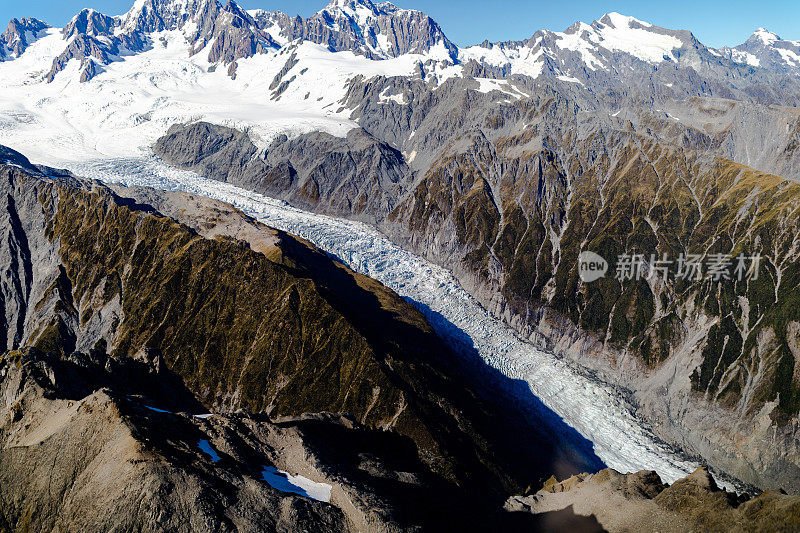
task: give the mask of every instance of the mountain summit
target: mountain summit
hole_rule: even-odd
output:
[[[774,72],[796,75],[800,74],[800,41],[785,40],[776,34],[760,27],[742,44],[734,48],[723,48],[724,53],[736,61],[743,62]]]

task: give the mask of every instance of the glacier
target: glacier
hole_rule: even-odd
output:
[[[355,270],[378,280],[418,306],[440,336],[453,342],[459,332],[468,335],[475,350],[482,360],[508,378],[525,381],[531,393],[581,435],[593,443],[595,454],[608,466],[624,473],[642,470],[655,470],[665,482],[671,483],[701,466],[698,462],[661,441],[635,417],[633,409],[621,391],[555,355],[537,349],[517,336],[513,330],[491,315],[462,288],[450,272],[415,255],[394,244],[374,228],[361,223],[303,211],[280,201],[224,183],[204,178],[192,172],[173,168],[154,157],[110,160],[96,160],[70,164],[70,170],[83,177],[130,186],[143,186],[170,191],[182,191],[227,202],[264,224],[303,237]],[[718,484],[730,490],[744,490],[739,483],[716,474]]]

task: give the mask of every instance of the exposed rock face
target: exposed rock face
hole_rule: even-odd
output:
[[[59,72],[65,68],[68,62],[72,59],[78,59],[81,63],[81,68],[80,81],[87,81],[96,75],[97,71],[96,62],[106,65],[110,62],[110,58],[120,50],[113,44],[111,46],[92,37],[82,34],[74,37],[61,55],[55,59],[50,71],[46,76],[47,81],[52,81]]]
[[[240,8],[234,2],[229,2],[223,9],[214,24],[213,29],[201,35],[199,31],[194,46],[195,50],[202,50],[208,42],[212,43],[209,51],[208,60],[212,63],[220,62],[229,66],[229,75],[235,78],[236,61],[243,58],[247,58],[260,53],[264,53],[269,49],[278,48],[278,45],[270,35],[259,28],[254,19]]]
[[[282,36],[291,40],[302,39],[329,46],[334,51],[349,50],[373,59],[396,57],[407,53],[424,54],[439,46],[452,60],[456,60],[458,53],[457,47],[446,37],[437,23],[424,13],[414,10],[401,9],[390,3],[375,4],[368,0],[334,0],[325,8],[307,19],[300,17],[291,17],[281,12],[259,11],[255,18],[264,26],[277,25]]]
[[[62,31],[63,34],[67,39],[75,36],[82,35],[97,37],[110,35],[116,25],[116,20],[112,17],[103,14],[91,9],[84,9],[76,15]]]
[[[168,0],[143,0],[135,3],[131,10],[121,18],[123,27],[127,29],[147,33],[169,30],[181,29],[196,16],[205,21],[213,20],[218,13],[221,6],[220,2],[205,0],[191,0],[179,2]]]
[[[800,498],[776,491],[764,493],[753,499],[743,498],[719,489],[706,469],[701,468],[670,486],[663,485],[656,472],[646,471],[624,475],[608,468],[593,475],[581,474],[558,483],[554,478],[546,482],[544,488],[534,495],[512,497],[506,504],[507,511],[537,514],[550,513],[569,508],[578,516],[594,517],[604,531],[652,531],[673,532],[700,531],[792,531],[800,527]]]
[[[290,140],[279,137],[263,152],[240,134],[204,124],[172,129],[154,148],[159,155],[175,164],[292,202],[301,207],[370,221],[400,243],[453,270],[463,283],[485,306],[543,347],[563,353],[633,391],[642,415],[663,438],[705,458],[715,466],[750,483],[768,488],[792,487],[800,476],[800,451],[794,443],[799,405],[795,400],[800,384],[792,378],[797,311],[797,260],[800,238],[796,215],[799,186],[724,159],[738,133],[707,134],[689,127],[673,129],[658,125],[646,113],[626,122],[596,111],[579,97],[550,84],[536,84],[530,98],[508,98],[514,88],[485,94],[470,89],[465,79],[434,90],[406,80],[380,78],[353,84],[347,103],[364,128],[340,140],[313,133]],[[648,279],[620,282],[613,278],[619,253],[677,257],[681,254],[762,254],[761,277],[753,281],[709,280],[681,283],[673,278],[664,283]],[[585,249],[602,254],[610,263],[610,277],[590,285],[578,278],[578,254]],[[380,97],[400,93],[407,104],[386,104]],[[698,108],[711,111],[711,101],[698,101]]]
[[[111,17],[87,8],[75,16],[63,31],[65,39],[75,38],[55,60],[46,80],[51,82],[73,57],[82,61],[81,81],[90,81],[99,70],[89,64],[89,57],[104,66],[121,54],[121,49],[128,53],[140,53],[148,48],[152,33],[166,31],[183,31],[193,54],[208,48],[208,60],[213,64],[221,63],[228,66],[228,74],[234,78],[238,60],[281,47],[269,31],[275,28],[275,34],[289,40],[306,40],[327,45],[334,51],[349,50],[375,60],[410,53],[424,54],[439,46],[451,61],[457,60],[457,47],[448,40],[434,20],[418,11],[400,9],[391,4],[373,5],[370,0],[334,3],[308,19],[292,18],[280,12],[256,11],[255,18],[231,1],[224,5],[216,0],[177,2],[170,0],[146,0],[138,3],[123,17]]]
[[[175,164],[196,169],[206,176],[235,184],[244,188],[268,193],[309,209],[318,209],[322,203],[328,212],[343,215],[363,215],[363,220],[374,221],[376,213],[387,213],[394,209],[398,199],[408,192],[408,177],[410,170],[402,154],[386,143],[376,139],[360,129],[354,130],[344,139],[324,133],[315,133],[291,141],[285,136],[278,137],[262,157],[247,135],[241,132],[204,123],[198,123],[187,129],[176,125],[156,143],[155,151]]]
[[[223,5],[215,1],[198,2],[183,4],[160,0],[148,0],[138,4],[123,17],[111,17],[86,8],[73,18],[63,31],[64,37],[68,42],[66,49],[55,59],[46,80],[51,81],[63,70],[70,59],[82,60],[80,82],[91,80],[100,70],[97,65],[106,65],[126,54],[143,52],[152,46],[150,33],[166,31],[186,30],[186,39],[191,48],[191,54],[208,48],[208,59],[212,64],[220,63],[229,67],[229,75],[235,77],[237,61],[279,46],[271,36],[259,28],[254,19],[233,2]]]
[[[11,20],[5,30],[0,36],[0,60],[11,55],[17,57],[23,53],[28,46],[51,26],[37,19],[31,18],[24,18],[20,20],[15,18]]]
[[[117,32],[118,19],[99,13],[92,9],[84,9],[76,15],[62,31],[64,38],[67,42],[66,49],[53,60],[52,67],[45,77],[46,81],[52,82],[56,75],[63,70],[72,58],[81,61],[79,81],[84,82],[88,81],[102,71],[102,66],[107,65],[127,53],[144,51],[147,47],[147,36],[137,32]]]

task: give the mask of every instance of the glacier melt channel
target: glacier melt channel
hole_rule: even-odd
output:
[[[155,158],[93,161],[69,165],[77,175],[113,183],[144,186],[165,190],[178,190],[227,202],[263,223],[305,238],[327,252],[335,255],[355,270],[380,281],[401,295],[429,307],[421,311],[438,313],[471,337],[474,347],[485,362],[509,378],[524,380],[534,395],[578,432],[593,443],[595,453],[610,467],[622,472],[654,470],[669,484],[701,466],[660,441],[636,420],[625,400],[608,385],[595,381],[555,356],[539,350],[519,338],[512,330],[490,315],[462,289],[449,271],[432,264],[393,244],[376,230],[364,224],[307,212],[289,206],[283,202],[227,184],[203,178],[192,172],[172,168]],[[435,328],[442,327],[441,321],[429,316]],[[731,483],[721,482],[725,488],[735,488]]]

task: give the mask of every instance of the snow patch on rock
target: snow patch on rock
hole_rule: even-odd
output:
[[[294,476],[285,471],[279,470],[273,466],[268,466],[263,468],[262,475],[263,479],[272,487],[284,493],[291,493],[301,495],[319,501],[329,503],[331,498],[332,485],[324,483],[317,483],[303,476],[299,475]]]

